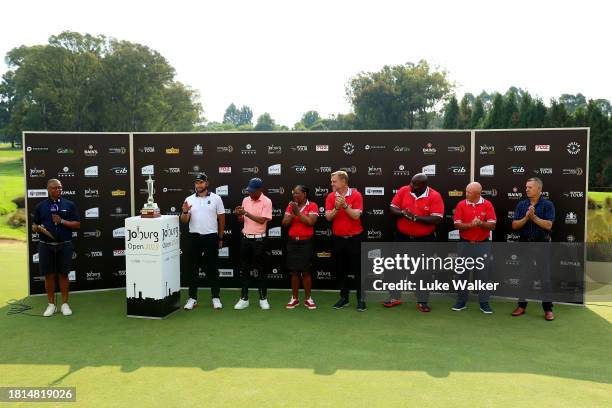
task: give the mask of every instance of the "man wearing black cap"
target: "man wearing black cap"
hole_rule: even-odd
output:
[[[244,198],[241,206],[237,206],[233,213],[239,217],[239,221],[244,223],[240,248],[240,267],[242,284],[241,297],[234,308],[240,310],[249,307],[248,293],[251,271],[253,271],[257,280],[260,299],[260,307],[264,310],[271,309],[267,297],[267,291],[265,269],[266,232],[267,222],[272,219],[272,201],[262,193],[263,181],[259,178],[252,178],[247,185],[248,196]]]
[[[218,251],[223,245],[223,237],[225,225],[225,209],[220,196],[208,190],[208,178],[203,172],[194,177],[194,194],[187,197],[182,206],[182,212],[180,219],[183,224],[189,224],[189,244],[193,267],[189,277],[189,298],[184,306],[184,310],[192,310],[197,304],[198,280],[200,268],[205,264],[205,271],[212,291],[212,304],[214,309],[221,309],[220,290],[218,279],[219,275],[218,268]]]

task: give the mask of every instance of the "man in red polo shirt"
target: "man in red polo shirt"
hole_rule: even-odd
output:
[[[488,260],[490,256],[483,256],[491,253],[491,246],[489,239],[491,232],[496,226],[496,216],[492,203],[481,197],[482,186],[477,181],[467,184],[466,191],[466,199],[459,202],[455,208],[454,217],[454,225],[459,231],[461,241],[458,246],[458,256],[463,257],[483,257]],[[468,297],[468,290],[458,290],[456,303],[451,310],[458,311],[465,310]],[[479,293],[480,310],[486,314],[494,313],[489,304],[489,291],[483,291]],[[486,282],[488,278],[488,262],[481,271],[474,270],[480,280]],[[468,279],[468,274],[456,274],[455,279]]]
[[[343,171],[335,171],[331,176],[332,192],[327,196],[325,204],[326,213],[325,218],[332,223],[332,254],[337,266],[337,273],[340,289],[340,298],[333,308],[338,309],[349,306],[349,291],[348,274],[353,273],[355,277],[357,300],[357,311],[366,311],[366,306],[361,289],[361,271],[360,267],[361,249],[361,236],[363,229],[360,219],[363,209],[363,197],[357,190],[348,186],[348,174]]]
[[[392,200],[390,207],[390,213],[397,218],[397,230],[395,234],[395,242],[432,242],[436,241],[435,229],[438,224],[442,221],[444,213],[444,205],[441,195],[428,185],[428,176],[420,172],[412,177],[410,185],[401,187]],[[416,290],[417,310],[424,312],[430,312],[428,304],[429,292]],[[392,307],[401,304],[401,291],[392,291],[389,300],[384,302],[384,307]]]

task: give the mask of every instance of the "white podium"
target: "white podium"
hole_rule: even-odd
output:
[[[180,232],[178,216],[170,215],[163,215],[157,218],[150,218],[132,217],[125,219],[126,294],[127,300],[127,316],[132,317],[162,319],[180,308]]]

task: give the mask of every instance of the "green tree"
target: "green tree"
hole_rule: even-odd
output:
[[[264,113],[258,117],[257,122],[254,128],[255,131],[271,131],[275,130],[276,125],[274,121],[269,113]]]
[[[234,103],[231,103],[226,109],[223,118],[223,123],[226,124],[231,124],[237,126],[239,122],[239,118],[240,112],[239,110]]]
[[[494,98],[492,104],[491,108],[487,115],[486,123],[485,127],[489,129],[498,129],[506,127],[506,122],[504,108],[504,98],[500,93],[496,93]]]
[[[0,92],[0,100],[10,101],[10,120],[6,128],[19,134],[22,130],[122,131],[156,131],[189,130],[202,121],[198,94],[190,88],[174,80],[175,72],[163,56],[143,45],[86,34],[64,32],[56,36],[51,36],[47,45],[21,46],[8,52],[6,58],[10,70],[4,75]]]
[[[347,85],[346,94],[353,107],[357,120],[358,127],[368,129],[378,129],[427,128],[435,113],[433,108],[448,95],[452,87],[447,78],[446,71],[432,70],[426,61],[422,60],[418,64],[408,63],[404,65],[384,66],[382,70],[377,72],[363,72],[352,78]]]
[[[559,98],[559,103],[564,104],[567,110],[570,114],[575,113],[577,109],[582,107],[586,107],[587,103],[586,99],[584,95],[579,93],[575,95],[569,94],[562,94]]]
[[[469,125],[473,110],[473,107],[475,99],[471,93],[466,93],[462,98],[459,107],[459,114],[458,127],[461,129],[469,128]]]
[[[251,109],[249,106],[243,105],[239,112],[239,116],[238,125],[239,127],[250,126],[252,127],[252,122],[253,114]]]
[[[444,109],[443,124],[444,129],[459,129],[459,106],[456,98],[454,94],[449,98],[449,100],[447,104]]]
[[[474,102],[474,107],[467,127],[471,129],[483,128],[484,126],[485,114],[485,110],[483,102],[480,96],[477,96]]]
[[[244,105],[239,110],[233,102],[226,109],[223,119],[223,123],[230,124],[237,128],[246,125],[252,125],[252,118],[253,114],[249,106]]]

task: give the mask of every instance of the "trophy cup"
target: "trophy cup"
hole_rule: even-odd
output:
[[[141,218],[155,218],[160,217],[160,209],[154,201],[153,197],[154,189],[153,185],[155,181],[151,178],[151,174],[146,181],[147,185],[148,197],[147,201],[141,210]]]

